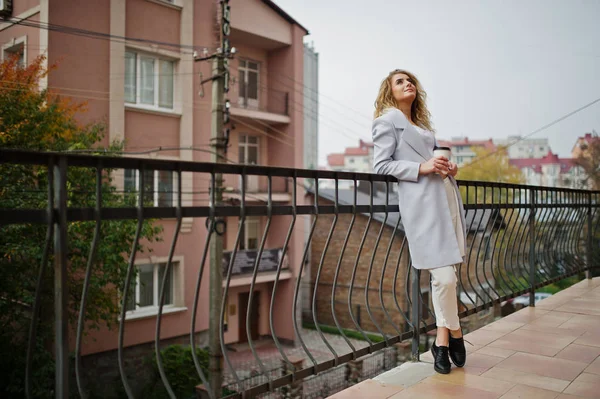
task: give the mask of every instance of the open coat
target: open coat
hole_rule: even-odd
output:
[[[433,148],[428,148],[427,143],[399,109],[391,108],[373,122],[372,131],[374,146],[374,171],[378,174],[392,175],[399,180],[398,193],[400,214],[408,242],[413,265],[416,269],[430,269],[457,264],[462,262],[455,230],[451,217],[448,201],[442,176],[435,174],[423,176],[418,175],[420,164],[433,158]],[[455,188],[464,234],[466,235],[463,203],[454,178],[450,177]]]

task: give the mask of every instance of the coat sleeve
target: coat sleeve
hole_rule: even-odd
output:
[[[398,144],[395,129],[391,124],[380,119],[373,121],[372,131],[374,147],[374,173],[381,174],[391,175],[395,177],[399,180],[417,182],[420,163],[406,160],[395,160],[393,157]]]

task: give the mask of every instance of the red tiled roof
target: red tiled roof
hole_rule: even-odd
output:
[[[559,164],[561,168],[561,173],[565,173],[571,170],[575,165],[572,158],[559,158],[557,154],[553,154],[550,150],[548,154],[541,158],[532,158],[510,159],[509,163],[521,169],[525,168],[529,168],[533,169],[537,173],[542,173],[542,165],[546,165]]]
[[[333,154],[329,154],[327,157],[327,161],[329,166],[344,166],[345,162],[345,154],[335,153]]]
[[[345,155],[368,155],[369,153],[368,149],[367,148],[355,147],[350,147],[345,149]]]
[[[496,149],[496,147],[491,138],[487,140],[470,140],[466,137],[460,140],[437,140],[439,146],[451,147],[460,146],[472,146],[483,147],[488,150],[492,151]]]

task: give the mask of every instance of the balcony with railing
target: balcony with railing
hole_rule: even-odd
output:
[[[128,397],[144,397],[145,372],[128,347],[141,348],[145,343],[156,366],[154,390],[174,399],[180,395],[182,370],[171,370],[165,347],[168,339],[188,340],[192,382],[205,397],[317,398],[331,395],[364,381],[372,385],[374,377],[401,364],[404,368],[419,360],[436,325],[429,297],[429,276],[412,268],[391,177],[367,174],[237,165],[0,150],[0,234],[2,271],[13,277],[0,294],[7,325],[23,324],[22,334],[13,338],[26,344],[22,356],[23,389],[31,398],[40,383],[53,385],[56,397],[66,398],[74,392],[85,398],[100,390],[125,391]],[[459,181],[465,204],[468,248],[465,262],[457,270],[461,316],[464,330],[477,347],[465,371],[482,374],[484,365],[506,360],[508,367],[487,376],[499,386],[521,373],[506,392],[520,385],[543,384],[557,395],[577,383],[576,392],[598,374],[599,352],[594,355],[600,330],[598,280],[584,280],[597,271],[600,258],[600,192],[496,183]],[[290,180],[291,204],[276,204],[268,188],[266,204],[247,203],[245,184],[241,185],[239,202],[221,202],[218,190],[208,189],[209,196],[186,201],[181,183],[185,174],[194,175],[193,181],[209,182],[211,189],[222,174],[242,179],[254,175],[266,180],[269,188],[276,177]],[[157,249],[166,255],[154,274],[142,275],[135,271],[148,224],[159,225],[167,218],[172,222]],[[173,204],[159,204],[144,200],[150,187],[143,182],[148,170],[174,173]],[[96,336],[88,321],[97,316],[90,280],[98,288],[93,293],[114,292],[114,296],[100,297],[116,301],[121,313]],[[133,295],[137,302],[153,301],[149,291],[131,281],[152,283],[157,311],[153,318],[131,321],[125,316]],[[118,355],[110,362],[96,365],[85,346],[87,335],[109,341]],[[535,304],[535,293],[550,284],[585,278],[567,292]],[[265,219],[254,250],[241,249],[246,224],[251,216]],[[106,248],[105,237],[121,226],[131,249],[120,258]],[[118,192],[114,177],[125,170],[137,170],[141,180],[135,194]],[[474,332],[477,328],[502,316],[506,304],[526,295],[531,306]],[[38,372],[41,353],[50,353],[54,382]],[[192,238],[179,236],[183,217],[198,220]],[[586,352],[562,379],[550,370]],[[209,350],[201,358],[197,334],[210,326]],[[248,341],[238,344],[224,342],[235,325]],[[525,371],[519,362],[525,358],[543,368],[538,373]],[[224,236],[229,250],[220,257],[216,238]],[[175,311],[167,305],[172,297],[185,301]],[[520,340],[526,346],[520,351],[506,348]],[[189,258],[176,258],[187,242]],[[43,300],[49,298],[55,312],[39,312],[49,304]],[[321,181],[329,181],[334,189],[320,190]],[[242,276],[248,280],[243,289],[235,281]],[[51,324],[52,337],[41,332]],[[243,298],[233,304],[232,292]],[[505,344],[499,337],[512,334]],[[280,242],[272,250],[267,242]],[[193,292],[175,292],[183,287]],[[587,331],[575,336],[579,327]]]

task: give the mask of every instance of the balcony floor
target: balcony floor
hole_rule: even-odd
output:
[[[431,353],[423,354],[419,363],[406,363],[373,379],[365,381],[330,397],[334,399],[367,398],[372,399],[392,398],[396,399],[415,398],[507,399],[522,398],[543,399],[600,398],[600,278],[585,280],[538,303],[535,308],[525,308],[465,336],[473,345],[466,344],[468,353],[467,364],[463,369],[454,367],[449,375],[438,374],[433,370]]]

